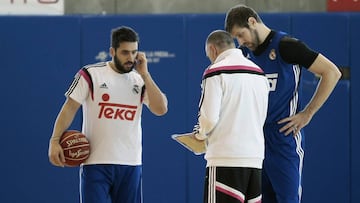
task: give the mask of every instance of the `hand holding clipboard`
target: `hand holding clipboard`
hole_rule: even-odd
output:
[[[190,133],[178,134],[176,134],[172,135],[172,138],[186,148],[192,152],[196,155],[198,155],[202,154],[206,152],[206,140],[197,140],[193,132]]]

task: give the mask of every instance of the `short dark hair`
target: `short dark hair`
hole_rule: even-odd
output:
[[[206,43],[207,44],[213,44],[217,47],[221,49],[230,48],[235,48],[235,44],[233,39],[231,35],[227,32],[223,30],[216,30],[212,32],[211,32],[207,38]]]
[[[111,35],[111,47],[115,49],[119,47],[121,42],[139,42],[139,37],[137,33],[131,28],[126,26],[122,26],[112,30]]]
[[[248,20],[250,17],[254,17],[255,18],[257,22],[262,23],[262,21],[257,12],[253,9],[242,4],[230,8],[226,15],[225,22],[225,30],[229,32],[233,29],[234,26],[249,28]]]

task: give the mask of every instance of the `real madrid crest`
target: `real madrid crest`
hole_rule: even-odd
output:
[[[269,59],[271,60],[275,60],[276,58],[276,53],[275,49],[271,49],[269,55]]]

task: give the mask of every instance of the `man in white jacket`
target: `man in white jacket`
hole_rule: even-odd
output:
[[[205,158],[207,162],[205,186],[204,191],[204,203],[232,203],[245,202],[252,203],[261,202],[261,173],[262,163],[264,156],[264,146],[263,127],[267,113],[269,87],[269,83],[261,68],[243,56],[242,51],[236,48],[232,36],[225,31],[217,30],[209,34],[205,44],[206,54],[212,63],[205,71],[203,75],[202,86],[202,93],[199,105],[199,114],[198,123],[194,128],[195,138],[199,140],[205,140],[207,144]]]

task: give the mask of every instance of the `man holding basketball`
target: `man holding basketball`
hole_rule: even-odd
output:
[[[239,5],[230,9],[227,13],[225,23],[225,29],[233,35],[237,40],[245,56],[263,68],[269,80],[271,89],[269,97],[269,104],[267,117],[264,128],[265,142],[265,158],[263,163],[262,180],[262,203],[300,203],[302,190],[301,184],[301,180],[304,152],[304,134],[303,129],[311,120],[314,115],[321,107],[325,102],[333,90],[342,74],[335,65],[323,55],[310,49],[302,42],[290,36],[286,33],[272,30],[263,23],[259,16],[253,9],[243,5]],[[311,100],[304,109],[300,109],[301,93],[299,85],[302,67],[320,77],[318,86]]]
[[[145,104],[151,112],[158,116],[164,115],[167,111],[167,99],[156,84],[149,73],[145,53],[138,51],[138,34],[131,28],[123,26],[112,30],[110,53],[112,57],[111,61],[88,65],[79,70],[65,95],[67,99],[57,117],[49,145],[49,160],[53,165],[63,167],[65,162],[63,151],[59,143],[60,136],[71,124],[81,105],[83,112],[83,127],[82,131],[88,138],[91,148],[91,153],[89,157],[80,169],[80,197],[82,203],[95,203],[108,202],[109,197],[112,203],[142,203],[142,140],[141,123],[142,105]]]

